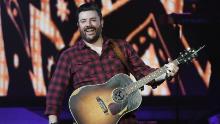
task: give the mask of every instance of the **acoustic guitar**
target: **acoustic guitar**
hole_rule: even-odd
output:
[[[166,67],[162,66],[148,75],[137,81],[133,82],[129,76],[125,74],[118,74],[114,76],[106,82],[104,84],[90,85],[83,86],[75,90],[71,95],[69,99],[69,108],[73,117],[77,124],[117,124],[122,116],[138,108],[142,101],[142,97],[138,89],[145,85],[149,85],[153,80],[167,72],[166,71]],[[179,55],[177,59],[176,59],[171,62],[177,65],[189,62],[194,58],[197,57],[198,53],[204,46],[203,46],[196,50],[194,49],[189,49]]]

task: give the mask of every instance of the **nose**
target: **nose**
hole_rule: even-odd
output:
[[[86,23],[86,27],[87,25],[88,27],[92,25],[91,21],[87,21]]]

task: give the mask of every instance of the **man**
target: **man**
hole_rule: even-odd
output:
[[[81,40],[77,42],[74,46],[64,51],[61,55],[59,59],[53,76],[49,85],[47,97],[46,108],[46,114],[48,115],[50,124],[59,122],[57,118],[59,114],[62,103],[63,95],[68,84],[69,79],[73,79],[73,85],[75,89],[85,85],[92,84],[99,84],[104,83],[108,80],[115,75],[119,73],[132,73],[136,79],[140,79],[151,72],[155,70],[155,69],[145,65],[143,61],[139,58],[137,54],[127,42],[122,40],[114,40],[112,41],[116,42],[126,58],[127,62],[129,66],[129,69],[124,66],[120,59],[116,56],[114,50],[110,46],[112,40],[111,40],[102,36],[102,32],[103,24],[104,23],[100,9],[95,4],[91,3],[85,3],[78,8],[77,15],[77,22],[81,35]],[[167,73],[156,79],[156,81],[161,81],[165,80],[165,78],[173,76],[176,74],[179,68],[174,63],[166,64],[167,69]]]

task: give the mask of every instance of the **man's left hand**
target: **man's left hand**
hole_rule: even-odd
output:
[[[167,64],[165,64],[166,70],[167,68],[166,74],[166,78],[168,78],[172,77],[178,72],[179,68],[179,67],[172,62],[170,61],[172,60],[168,59],[169,63]]]

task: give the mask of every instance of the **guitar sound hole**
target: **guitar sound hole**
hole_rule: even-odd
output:
[[[125,100],[127,95],[126,94],[125,90],[121,88],[117,88],[113,90],[113,96],[112,96],[114,101],[117,103],[121,103]]]

